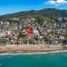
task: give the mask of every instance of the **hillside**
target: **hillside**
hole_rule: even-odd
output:
[[[16,17],[21,18],[28,17],[32,17],[41,16],[46,17],[46,16],[50,18],[63,17],[67,17],[67,10],[63,10],[51,8],[46,9],[38,10],[25,11],[15,13],[11,14],[7,14],[7,15],[0,16],[0,19],[4,19],[2,20],[11,18]]]

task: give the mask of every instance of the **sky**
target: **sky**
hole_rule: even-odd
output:
[[[67,9],[67,0],[1,0],[0,3],[0,15],[8,14],[22,11],[36,10],[44,9],[45,7],[45,9],[48,8],[52,8],[63,9]]]

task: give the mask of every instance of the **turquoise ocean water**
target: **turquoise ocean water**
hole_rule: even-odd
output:
[[[44,54],[33,54],[27,55],[23,54],[11,55],[3,55],[5,54],[1,55],[0,56],[0,67],[67,67],[67,52],[62,53],[64,52],[60,53],[56,53]]]

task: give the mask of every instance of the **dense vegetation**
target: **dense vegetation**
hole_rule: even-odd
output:
[[[52,19],[56,19],[58,17],[67,17],[67,10],[61,10],[52,8],[48,8],[48,9],[37,10],[25,11],[20,12],[12,14],[8,14],[6,15],[0,16],[0,19],[5,20],[6,19],[7,20],[14,17],[22,18],[29,17],[38,17],[36,16],[48,17]]]

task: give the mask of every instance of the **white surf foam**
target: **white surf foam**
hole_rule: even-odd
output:
[[[67,52],[67,50],[62,50],[60,51],[56,51],[44,52],[30,52],[26,53],[22,52],[10,53],[0,53],[0,55],[4,55],[2,56],[7,55],[32,55],[43,54],[47,54],[56,53],[60,53]]]

